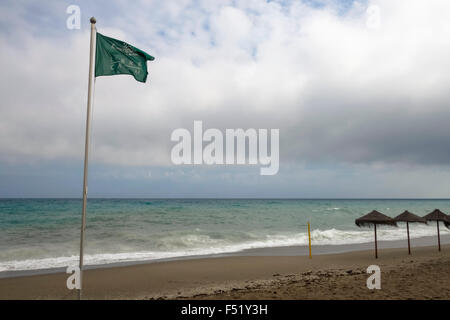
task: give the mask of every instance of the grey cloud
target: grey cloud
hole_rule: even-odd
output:
[[[149,64],[150,83],[141,85],[126,77],[97,78],[93,134],[93,160],[99,163],[135,166],[144,165],[170,166],[170,132],[179,127],[191,129],[194,120],[203,120],[205,127],[226,128],[280,128],[281,163],[325,162],[367,164],[381,162],[395,164],[448,165],[450,160],[446,139],[450,133],[445,121],[449,119],[447,85],[449,80],[450,29],[446,23],[447,1],[438,1],[432,6],[419,1],[407,8],[391,1],[377,1],[383,15],[380,30],[369,30],[366,26],[365,6],[356,6],[343,14],[327,1],[318,9],[296,2],[283,6],[262,1],[239,2],[232,8],[223,3],[199,2],[144,2],[131,6],[119,1],[104,11],[86,2],[81,2],[82,12],[98,14],[98,29],[103,33],[126,40],[154,54],[157,59]],[[85,28],[62,37],[21,33],[20,46],[1,30],[1,69],[11,76],[1,79],[0,158],[5,159],[81,159],[87,79],[88,34]],[[25,21],[23,27],[42,21]]]

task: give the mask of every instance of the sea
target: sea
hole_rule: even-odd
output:
[[[248,249],[293,246],[306,246],[308,242],[308,221],[311,227],[312,246],[368,243],[373,241],[373,229],[356,227],[355,219],[375,209],[392,217],[406,210],[422,216],[437,208],[450,213],[450,200],[422,199],[372,199],[368,200],[354,199],[187,199],[89,199],[87,206],[85,249],[85,265],[100,265],[125,262],[154,261],[162,259],[244,252]],[[57,268],[77,265],[79,256],[81,213],[82,199],[0,199],[0,273],[22,270],[35,270]],[[398,227],[377,227],[379,240],[406,240],[406,226],[400,223]],[[436,235],[436,223],[425,225],[410,225],[411,239]],[[441,236],[449,235],[450,231],[441,224]]]

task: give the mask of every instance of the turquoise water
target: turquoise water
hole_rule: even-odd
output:
[[[235,252],[251,248],[299,245],[307,245],[307,220],[311,221],[313,245],[327,245],[371,242],[374,234],[370,229],[361,229],[355,226],[354,219],[375,209],[393,217],[406,209],[419,215],[424,215],[436,208],[450,213],[450,200],[301,200],[191,199],[187,200],[105,199],[88,199],[85,257],[86,264],[99,264],[126,261],[148,260],[193,255]],[[0,199],[0,271],[41,269],[74,265],[78,259],[81,215],[81,199]],[[398,228],[384,227],[379,230],[379,238],[385,240],[405,239],[404,225]],[[411,227],[412,238],[436,234],[435,224],[429,226],[415,225]],[[442,227],[442,234],[450,234],[449,230]]]

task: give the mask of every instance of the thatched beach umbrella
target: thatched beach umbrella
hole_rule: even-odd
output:
[[[377,225],[386,225],[397,226],[396,221],[393,219],[375,210],[373,210],[373,211],[355,220],[355,224],[359,227],[362,227],[374,225],[375,241],[375,258],[378,258],[377,247]]]
[[[406,222],[407,229],[408,247],[408,253],[411,254],[410,243],[409,224],[410,223],[422,223],[426,224],[427,220],[412,213],[408,211],[405,211],[393,219],[398,222]]]
[[[450,229],[450,215],[447,215],[447,221],[444,222],[445,226],[449,229]]]
[[[422,218],[424,218],[428,221],[436,221],[437,225],[438,245],[438,250],[441,251],[440,238],[439,222],[443,220],[444,224],[448,221],[448,216],[438,209],[436,209]]]

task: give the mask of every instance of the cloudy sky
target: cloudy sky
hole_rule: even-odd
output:
[[[0,4],[0,179],[0,197],[81,197],[89,51],[89,17],[96,16],[98,32],[128,42],[156,57],[155,61],[149,63],[149,80],[143,85],[129,76],[99,77],[96,82],[89,183],[89,195],[96,197],[232,197],[369,198],[448,197],[450,193],[450,1],[382,0],[354,1],[348,0],[262,1],[188,1],[15,1],[2,0]],[[259,165],[230,166],[177,166],[171,163],[170,152],[175,143],[170,141],[171,132],[179,127],[193,131],[193,120],[202,120],[204,128],[273,128],[280,129],[280,169],[276,176],[259,176]],[[67,7],[74,4],[81,8],[81,28],[72,30],[66,28]]]

